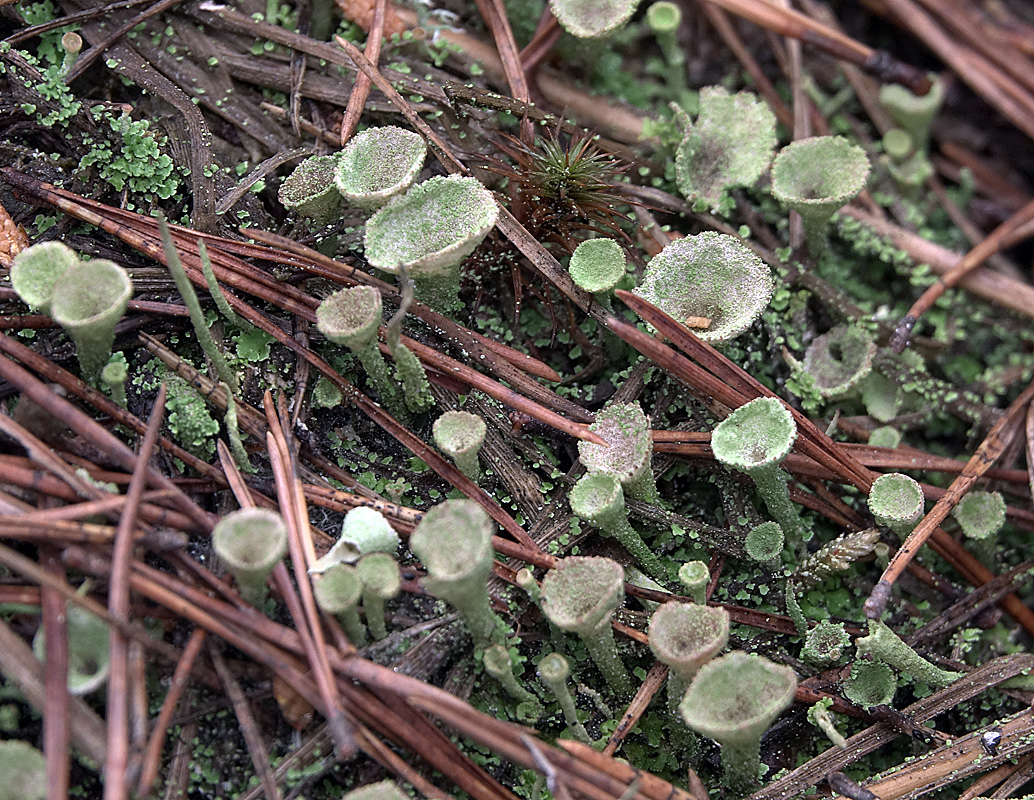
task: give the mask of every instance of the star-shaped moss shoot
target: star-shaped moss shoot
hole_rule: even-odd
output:
[[[378,332],[382,318],[382,297],[375,287],[362,285],[342,289],[329,296],[321,303],[316,312],[317,328],[329,341],[346,346],[356,355],[374,387],[389,410],[397,417],[408,420],[408,415],[396,384],[392,379],[387,363],[378,347]]]
[[[422,582],[429,592],[455,607],[474,638],[475,646],[480,649],[502,641],[503,623],[491,608],[487,585],[493,562],[492,536],[493,524],[483,508],[472,500],[447,500],[427,512],[410,538],[409,547],[423,563],[428,572]]]
[[[624,26],[635,12],[639,4],[639,0],[550,0],[551,10],[563,28],[574,36],[580,38],[596,38],[605,36]]]
[[[51,299],[50,315],[68,334],[76,344],[76,352],[84,379],[94,385],[99,385],[101,372],[110,358],[116,324],[120,321],[133,294],[133,285],[128,273],[123,267],[103,258],[76,264],[56,281]]]
[[[413,278],[418,298],[443,313],[452,314],[460,308],[458,296],[461,262],[474,251],[493,228],[498,217],[499,208],[492,194],[473,177],[450,176],[433,178],[394,198],[367,221],[365,233],[365,248],[368,261],[380,269],[397,274],[403,266]]]
[[[650,503],[658,503],[659,497],[650,464],[652,453],[652,442],[648,417],[636,403],[613,403],[597,413],[596,419],[588,428],[607,442],[606,446],[588,442],[579,442],[579,456],[589,473],[606,473],[611,475],[619,482],[630,497]]]
[[[243,600],[260,607],[266,598],[266,581],[269,574],[287,552],[287,529],[282,517],[276,512],[261,508],[245,508],[230,513],[223,517],[215,527],[212,534],[212,546],[221,562],[236,580]]]
[[[61,242],[51,241],[33,245],[20,252],[13,261],[10,272],[12,285],[19,298],[35,311],[49,315],[54,287],[59,278],[79,263],[79,258],[75,251]]]
[[[337,154],[311,157],[300,163],[282,183],[278,195],[281,204],[309,220],[315,225],[320,227],[327,224],[338,216],[341,204],[341,195],[336,188],[334,180],[338,158]]]
[[[428,149],[423,137],[416,133],[394,126],[386,126],[367,129],[355,135],[339,154],[334,175],[334,181],[338,191],[351,205],[367,210],[375,210],[384,206],[391,198],[404,192],[411,186],[422,168]]]
[[[816,338],[807,349],[803,362],[803,370],[811,379],[818,392],[825,398],[839,399],[852,392],[871,371],[873,358],[877,350],[873,337],[866,329],[852,325],[841,325]]]
[[[659,581],[667,581],[669,577],[663,564],[628,521],[622,487],[613,474],[602,472],[586,474],[578,481],[569,494],[571,509],[580,518],[599,528],[603,535],[616,538],[648,575]]]
[[[447,411],[436,420],[432,427],[433,438],[437,446],[454,461],[458,469],[474,482],[478,481],[480,474],[478,456],[487,432],[487,425],[481,417],[466,411]]]
[[[734,411],[716,427],[712,435],[711,445],[715,458],[725,466],[748,475],[752,478],[769,511],[781,527],[788,543],[792,544],[800,559],[802,543],[798,510],[790,499],[786,483],[787,475],[779,466],[790,452],[797,437],[797,427],[792,415],[784,403],[777,398],[763,397],[749,402]]]
[[[868,620],[869,635],[855,640],[855,646],[859,656],[871,656],[910,676],[913,680],[923,682],[934,688],[941,688],[962,677],[962,673],[941,669],[920,656],[882,621]]]
[[[928,148],[930,126],[943,104],[945,97],[944,82],[939,76],[931,74],[931,88],[925,96],[917,96],[904,87],[894,84],[888,84],[880,88],[879,102],[895,121],[910,137],[918,150],[925,153]]]
[[[798,140],[783,148],[773,162],[771,176],[773,194],[784,207],[797,211],[803,220],[809,247],[813,255],[821,253],[826,246],[825,231],[828,222],[834,213],[860,193],[864,188],[870,169],[869,159],[863,149],[838,136],[822,136]]]
[[[843,623],[833,623],[828,620],[821,620],[817,625],[809,629],[805,638],[805,644],[801,652],[801,658],[810,663],[823,668],[832,664],[839,660],[851,641],[850,636],[845,629]]]
[[[400,572],[398,562],[391,553],[375,552],[363,556],[356,564],[356,571],[363,585],[362,594],[364,611],[371,636],[376,640],[385,638],[387,633],[384,604],[386,600],[394,598],[399,592],[401,584]]]
[[[777,522],[765,522],[753,527],[747,534],[744,541],[744,548],[747,556],[752,560],[761,563],[766,569],[774,570],[781,566],[780,558],[785,542],[785,536],[783,530]]]
[[[773,283],[769,268],[752,252],[733,237],[715,232],[709,231],[674,241],[665,247],[648,265],[641,284],[634,293],[653,304],[678,321],[694,328],[697,336],[712,345],[728,342],[748,329],[768,305],[772,297]]]
[[[395,553],[400,541],[397,534],[383,514],[373,508],[358,506],[347,513],[344,518],[339,538],[327,553],[316,561],[309,570],[310,575],[321,573],[335,563],[355,563],[363,555],[371,553]]]
[[[571,257],[569,265],[569,272],[576,285],[585,291],[592,293],[597,301],[605,308],[609,310],[611,306],[610,294],[625,274],[626,262],[624,250],[615,240],[604,238],[588,239],[577,246]]]
[[[686,723],[696,731],[719,742],[722,749],[723,781],[734,797],[744,796],[756,787],[760,765],[760,741],[763,734],[779,714],[793,702],[797,686],[797,677],[790,668],[776,664],[758,655],[736,651],[701,666],[680,705],[680,711]]]
[[[365,628],[359,616],[358,608],[363,592],[363,582],[356,568],[350,564],[339,562],[330,566],[322,572],[311,577],[315,601],[322,611],[336,617],[351,643],[358,647],[364,646],[367,640]]]
[[[845,697],[853,703],[867,709],[875,706],[891,704],[897,688],[897,680],[893,672],[887,664],[881,661],[856,660],[852,666],[849,677],[844,681],[843,688]]]
[[[684,127],[684,138],[676,152],[676,180],[682,194],[691,202],[702,201],[715,211],[719,210],[730,188],[754,185],[770,165],[777,142],[775,117],[766,104],[750,92],[741,92],[731,95],[722,87],[705,87],[700,91],[699,112],[696,120],[690,124],[685,114],[676,114],[676,118]]]
[[[79,606],[68,603],[66,619],[69,657],[67,683],[69,693],[76,696],[86,695],[101,687],[107,680],[110,665],[109,646],[109,629],[107,623]],[[42,626],[33,639],[33,652],[38,660],[46,661],[46,640]]]
[[[45,800],[47,793],[47,773],[45,756],[38,750],[22,740],[12,739],[0,742],[0,773],[3,777],[3,787],[0,791],[0,800]]]
[[[556,567],[548,572],[541,584],[540,607],[550,621],[561,630],[575,633],[585,643],[590,655],[610,687],[620,695],[627,695],[631,689],[631,680],[619,657],[611,625],[611,616],[624,602],[624,569],[615,561],[601,557],[569,557],[559,562]]]
[[[969,491],[959,502],[953,510],[953,516],[959,524],[964,534],[970,540],[970,546],[977,558],[988,567],[993,566],[998,534],[1006,519],[1006,505],[1003,497],[999,492]]]
[[[675,713],[691,681],[702,666],[713,658],[724,648],[729,636],[729,616],[726,609],[697,604],[669,602],[661,605],[651,617],[648,630],[649,646],[658,660],[670,667],[667,684],[669,709]]]
[[[881,476],[874,481],[870,489],[868,500],[868,508],[878,523],[889,528],[903,538],[908,536],[923,515],[925,498],[921,486],[913,479],[901,473],[890,473]]]

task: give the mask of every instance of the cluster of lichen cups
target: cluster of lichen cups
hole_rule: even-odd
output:
[[[64,329],[76,344],[76,352],[84,379],[94,385],[99,385],[102,372],[111,355],[115,327],[125,312],[134,290],[126,269],[104,258],[82,262],[73,250],[60,242],[45,242],[25,249],[15,258],[11,268],[11,282],[20,298],[33,309],[49,315]]]

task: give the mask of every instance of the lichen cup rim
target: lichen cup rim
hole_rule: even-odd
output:
[[[393,125],[369,128],[356,134],[345,145],[338,157],[334,172],[334,183],[338,192],[350,203],[359,208],[371,210],[384,206],[391,198],[404,192],[411,186],[423,167],[428,148],[424,138],[418,133]],[[387,159],[387,169],[380,172],[358,168],[356,162],[368,147],[372,147],[387,150],[392,159]],[[380,182],[371,182],[372,177],[378,178]]]

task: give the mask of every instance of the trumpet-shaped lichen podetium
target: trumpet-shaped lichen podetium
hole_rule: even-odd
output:
[[[401,790],[392,780],[383,780],[353,790],[344,795],[343,800],[409,800],[408,794]]]
[[[472,634],[476,647],[483,648],[495,643],[502,643],[504,624],[491,608],[487,585],[493,562],[492,536],[493,524],[484,509],[472,500],[447,500],[427,512],[410,538],[409,547],[423,563],[428,572],[422,582],[429,592],[454,606]]]
[[[338,214],[341,204],[341,196],[334,183],[334,178],[338,155],[311,156],[300,164],[283,183],[277,196],[284,206],[311,220],[314,225],[321,226],[327,224]]]
[[[116,324],[122,319],[133,293],[133,285],[128,273],[123,267],[103,258],[77,264],[56,280],[51,300],[51,316],[66,331],[76,344],[76,352],[85,380],[98,386],[103,368],[110,359]]]
[[[487,425],[481,417],[466,411],[447,411],[433,423],[432,432],[436,445],[454,461],[458,469],[476,483],[480,476],[479,453],[484,442],[487,431]]]
[[[365,646],[367,640],[365,628],[359,616],[358,607],[363,591],[363,581],[354,565],[338,562],[331,565],[321,572],[312,576],[312,583],[315,600],[321,610],[336,617],[344,630],[349,640],[357,647]]]
[[[365,247],[367,260],[377,268],[396,274],[404,267],[414,281],[417,297],[443,313],[454,313],[460,306],[458,296],[461,262],[476,249],[494,226],[498,217],[499,207],[492,194],[473,177],[450,176],[433,178],[394,198],[367,221],[365,232]]]
[[[691,321],[697,336],[712,345],[727,342],[747,330],[769,304],[774,289],[770,269],[758,257],[735,238],[721,233],[709,231],[677,240],[666,246],[647,266],[641,285],[633,292],[658,307],[679,322]],[[694,318],[707,321],[707,327],[700,327]]]
[[[797,437],[797,427],[790,410],[779,398],[763,397],[749,402],[734,411],[716,427],[712,435],[711,445],[715,458],[725,466],[746,474],[753,479],[769,511],[782,528],[787,540],[801,556],[800,518],[796,507],[790,499],[786,483],[787,475],[780,469],[780,464],[790,452]]]
[[[900,536],[904,537],[911,533],[923,513],[925,500],[922,488],[915,480],[901,473],[890,473],[881,476],[875,480],[870,488],[868,499],[868,508],[878,523],[890,528]]]
[[[871,333],[857,326],[844,325],[835,327],[812,342],[805,354],[803,368],[821,395],[826,398],[842,398],[857,387],[864,378],[870,374],[877,348]]]
[[[661,605],[651,617],[648,632],[649,646],[657,659],[669,666],[668,687],[668,700],[670,711],[675,712],[692,679],[703,665],[712,659],[724,648],[729,636],[729,614],[725,609],[697,604],[669,602]]]
[[[696,731],[721,743],[724,781],[733,796],[740,797],[750,792],[757,784],[760,762],[760,741],[763,734],[779,714],[793,702],[797,686],[797,678],[792,669],[774,663],[758,655],[736,651],[700,667],[680,705],[680,711],[687,724]]]
[[[652,443],[649,418],[636,403],[613,403],[597,413],[596,419],[588,428],[607,442],[606,446],[580,440],[578,446],[580,459],[590,473],[604,473],[612,475],[630,497],[649,503],[659,503],[659,497],[651,467]]]
[[[579,38],[595,38],[605,36],[625,25],[635,12],[641,0],[550,0],[550,7],[557,20],[566,31]]]
[[[77,605],[68,603],[66,616],[68,655],[67,687],[70,694],[81,697],[99,688],[106,682],[110,667],[108,623]],[[40,627],[33,641],[33,653],[39,661],[46,661],[46,640],[43,627]]]
[[[598,302],[607,309],[611,308],[610,293],[618,284],[625,274],[626,262],[624,250],[615,240],[606,238],[588,239],[577,246],[571,257],[569,265],[569,272],[577,287],[593,294]]]
[[[338,157],[334,174],[334,181],[338,191],[352,205],[365,210],[378,210],[393,197],[404,192],[410,187],[422,168],[427,152],[427,145],[419,134],[394,126],[386,126],[367,129],[355,135],[346,145]]]
[[[753,185],[770,165],[777,142],[775,117],[766,104],[750,92],[741,92],[731,95],[722,87],[706,87],[700,90],[698,117],[691,125],[684,113],[676,113],[676,119],[684,128],[684,138],[676,152],[676,181],[682,194],[692,202],[702,200],[712,208],[718,208],[730,188]]]
[[[212,546],[220,560],[237,581],[242,598],[253,605],[261,606],[266,596],[266,581],[269,574],[287,552],[287,528],[281,516],[274,511],[260,508],[246,508],[229,513],[219,521],[212,532]]]
[[[79,263],[79,258],[75,251],[61,242],[53,241],[36,244],[23,250],[15,257],[10,270],[10,277],[13,287],[19,298],[31,308],[44,314],[49,314],[54,287],[59,278]]]
[[[621,565],[611,559],[600,557],[569,557],[559,562],[556,567],[548,572],[541,584],[540,607],[550,621],[562,630],[575,633],[581,638],[608,685],[619,694],[626,695],[631,689],[631,680],[619,657],[611,625],[611,618],[624,599],[624,570]]]
[[[22,740],[13,739],[0,742],[0,773],[3,777],[3,787],[0,791],[0,800],[43,800],[47,795],[47,775],[46,760],[43,753]]]

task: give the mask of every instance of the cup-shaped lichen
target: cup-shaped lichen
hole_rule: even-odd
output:
[[[436,445],[453,460],[460,471],[474,482],[478,481],[480,474],[478,455],[483,444],[487,430],[486,422],[480,417],[467,411],[447,411],[434,422],[432,432]]]
[[[744,540],[744,547],[746,554],[749,558],[762,564],[769,569],[776,569],[780,564],[780,558],[785,542],[785,536],[782,528],[777,522],[766,522],[755,526],[748,532]]]
[[[724,648],[729,636],[729,615],[725,609],[698,604],[669,602],[661,605],[651,617],[648,630],[649,646],[657,659],[669,666],[668,687],[668,704],[673,713],[687,690],[690,682],[702,666],[713,658]]]
[[[868,499],[868,508],[878,523],[890,528],[900,536],[907,536],[922,516],[924,508],[924,495],[921,486],[913,479],[901,473],[890,473],[881,476],[875,480],[870,488]]]
[[[133,292],[133,286],[127,271],[113,262],[103,259],[96,259],[77,264],[63,274],[55,283],[51,301],[51,316],[66,331],[76,344],[77,355],[85,380],[97,385],[102,370],[111,355],[115,327],[124,314]]]
[[[787,540],[798,552],[801,546],[800,521],[797,509],[790,499],[786,484],[787,476],[779,466],[790,452],[797,437],[797,427],[790,410],[778,398],[762,397],[749,402],[734,411],[714,429],[711,440],[711,447],[716,459],[725,466],[746,474],[753,479],[768,509],[782,529]]]
[[[403,193],[410,187],[422,168],[428,150],[423,137],[416,133],[394,126],[385,126],[367,129],[355,135],[344,147],[337,159],[334,181],[338,191],[352,205],[365,210],[378,210],[393,197]]]
[[[333,564],[342,562],[354,563],[363,555],[376,552],[394,554],[399,544],[399,537],[383,514],[372,508],[364,506],[358,506],[347,513],[342,523],[341,533],[338,539],[328,552],[314,563],[309,570],[310,574],[317,574],[324,571]]]
[[[501,684],[508,694],[519,702],[518,715],[521,720],[531,722],[537,720],[542,715],[542,706],[537,697],[519,682],[513,671],[513,663],[508,650],[505,646],[496,644],[489,647],[484,651],[483,664],[486,671]]]
[[[110,665],[109,646],[109,629],[107,623],[79,606],[68,603],[66,621],[69,660],[68,664],[67,685],[69,693],[77,696],[86,695],[101,687],[107,680]],[[33,639],[33,653],[40,661],[44,661],[46,653],[46,639],[42,626]]]
[[[806,352],[803,363],[804,372],[809,376],[819,393],[826,398],[841,398],[854,389],[871,371],[873,358],[878,350],[870,333],[859,326],[841,325],[814,339]]]
[[[597,413],[596,419],[588,428],[606,441],[608,445],[601,445],[590,442],[579,441],[578,446],[580,459],[590,473],[607,473],[614,477],[630,497],[650,503],[657,503],[659,498],[650,463],[652,454],[652,443],[649,419],[639,406],[633,403],[613,403]]]
[[[360,285],[339,290],[323,300],[316,311],[317,329],[330,341],[347,347],[356,355],[377,391],[394,414],[405,416],[405,410],[387,364],[377,345],[377,336],[382,317],[382,297],[375,287]]]
[[[610,559],[599,557],[570,557],[558,563],[544,578],[541,585],[540,606],[549,620],[560,629],[574,633],[581,638],[607,683],[617,692],[623,695],[628,693],[631,687],[630,678],[619,657],[610,622],[614,612],[624,601],[624,571],[620,564]]]
[[[696,335],[713,345],[726,342],[747,330],[769,304],[773,290],[773,281],[768,266],[734,237],[710,231],[671,242],[649,262],[641,284],[634,293],[658,307],[679,322],[695,319],[708,321],[706,329],[695,323]]]
[[[648,574],[656,580],[663,581],[668,579],[667,571],[661,561],[649,548],[627,519],[622,486],[611,473],[600,472],[583,476],[570,491],[569,500],[573,512],[579,517],[598,527],[605,536],[611,536],[618,540]]]
[[[953,511],[953,516],[959,524],[965,536],[971,540],[975,554],[987,567],[992,565],[998,534],[1006,519],[1006,505],[1003,497],[999,492],[969,491],[959,502]]]
[[[408,541],[410,548],[428,570],[423,582],[429,592],[456,607],[471,633],[478,648],[485,647],[501,639],[503,624],[491,608],[487,585],[493,562],[492,523],[486,512],[472,500],[447,500],[427,512]]]
[[[334,177],[338,159],[337,155],[311,156],[297,166],[280,187],[278,197],[284,207],[295,211],[318,226],[326,225],[338,214],[341,204],[341,195],[335,186]]]
[[[33,245],[23,250],[15,257],[10,270],[10,277],[12,285],[19,298],[31,308],[44,314],[49,314],[54,287],[59,278],[79,263],[78,255],[69,247],[61,242],[51,241]]]
[[[766,104],[748,91],[730,95],[723,87],[706,87],[700,90],[698,117],[691,125],[684,114],[675,116],[685,128],[683,140],[676,152],[676,181],[682,194],[692,202],[702,200],[712,209],[718,208],[730,188],[753,185],[770,165],[777,142],[775,117]]]
[[[694,602],[701,604],[706,603],[706,591],[711,579],[711,575],[707,564],[703,561],[695,560],[683,563],[678,572],[678,578]]]
[[[47,795],[47,778],[46,759],[41,752],[24,741],[12,739],[0,742],[0,774],[3,778],[0,790],[0,800],[44,800]]]
[[[920,151],[925,153],[928,147],[929,133],[930,126],[943,104],[945,98],[944,81],[938,76],[931,74],[931,86],[927,94],[922,96],[916,95],[906,88],[897,84],[889,83],[880,88],[879,102],[900,127],[910,136],[915,147]]]
[[[400,590],[401,580],[399,566],[394,556],[388,553],[376,552],[362,556],[356,565],[356,572],[362,583],[363,608],[370,633],[375,640],[384,639],[387,635],[384,602],[396,596]]]
[[[781,150],[772,164],[772,193],[783,206],[798,211],[804,223],[809,245],[815,254],[823,247],[826,224],[835,212],[863,190],[870,168],[868,157],[863,149],[838,136],[820,136],[795,141]]]
[[[538,666],[538,674],[541,680],[554,695],[563,712],[564,718],[572,735],[577,739],[587,744],[591,743],[591,739],[577,715],[577,711],[573,698],[567,685],[567,680],[570,674],[570,668],[567,659],[559,653],[550,653],[542,658]]]
[[[745,795],[756,786],[760,764],[760,740],[765,731],[780,713],[793,702],[797,686],[797,677],[790,668],[778,665],[758,655],[736,651],[702,666],[696,675],[680,705],[680,711],[687,724],[696,731],[721,743],[724,782],[735,796]]]
[[[363,646],[366,642],[366,632],[358,613],[358,606],[363,593],[363,582],[354,565],[339,562],[329,566],[322,572],[312,576],[312,582],[314,597],[321,610],[336,617],[350,640],[356,646]]]
[[[614,289],[625,274],[626,262],[624,251],[615,240],[604,238],[588,239],[577,246],[571,257],[569,265],[569,272],[576,285],[582,289],[593,294],[601,305],[609,309],[611,306],[609,293]]]
[[[266,596],[266,581],[269,574],[287,552],[287,530],[283,518],[274,511],[261,508],[246,508],[229,513],[219,521],[212,533],[212,545],[221,562],[237,581],[242,598],[253,605],[261,606]]]
[[[639,4],[640,0],[607,0],[603,3],[598,0],[550,0],[550,7],[557,20],[566,31],[579,38],[595,38],[608,35],[624,25],[631,18]]]
[[[417,297],[438,310],[452,314],[459,306],[458,294],[461,262],[476,249],[494,226],[500,210],[492,194],[473,177],[450,176],[433,178],[394,198],[367,221],[365,232],[365,256],[374,267],[397,274],[403,266],[414,281]]]
[[[343,796],[342,800],[409,800],[409,796],[390,780],[383,780],[376,783],[366,785],[348,792]]]
[[[809,630],[805,639],[805,644],[801,652],[801,657],[806,661],[821,667],[825,667],[839,660],[845,649],[850,643],[850,636],[841,623],[833,623],[828,620],[822,620],[814,627]]]
[[[893,672],[887,664],[881,661],[856,660],[852,666],[850,674],[843,684],[844,695],[852,702],[864,708],[888,704],[892,701],[897,688],[897,680]]]

